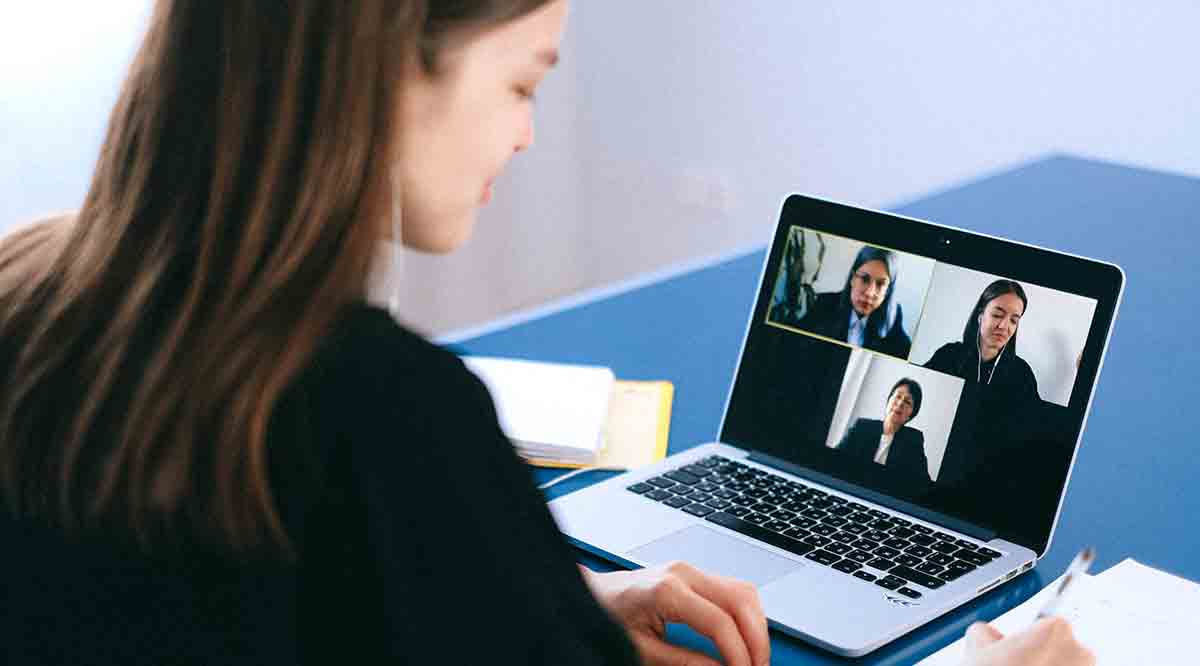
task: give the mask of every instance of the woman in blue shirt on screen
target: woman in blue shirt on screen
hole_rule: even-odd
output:
[[[866,245],[856,255],[841,291],[818,294],[814,306],[798,324],[798,328],[859,347],[906,359],[911,348],[911,338],[904,329],[903,311],[895,296],[898,277],[897,258],[894,252]]]
[[[567,9],[564,0],[296,0],[292,2],[159,0],[114,110],[87,196],[78,212],[27,227],[0,242],[0,479],[5,613],[0,618],[0,661],[17,664],[296,663],[713,664],[713,659],[663,640],[667,623],[685,623],[709,637],[728,665],[757,666],[770,662],[767,626],[754,587],[681,564],[605,575],[582,571],[502,431],[486,389],[457,359],[366,303],[367,282],[378,245],[390,240],[424,252],[447,253],[464,243],[507,160],[531,145],[533,92],[556,60]],[[973,629],[973,664],[1088,663],[1063,623],[1051,621],[1005,640],[983,625]]]

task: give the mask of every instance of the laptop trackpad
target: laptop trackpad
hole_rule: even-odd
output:
[[[633,549],[630,554],[640,561],[655,564],[676,560],[685,561],[707,572],[735,578],[750,582],[760,587],[803,567],[803,564],[793,561],[701,525],[694,525]]]

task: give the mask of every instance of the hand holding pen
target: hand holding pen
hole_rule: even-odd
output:
[[[1037,614],[1037,621],[1056,614],[1070,588],[1085,574],[1095,558],[1095,549],[1089,545],[1081,551],[1074,559],[1063,576],[1058,583],[1051,597]]]

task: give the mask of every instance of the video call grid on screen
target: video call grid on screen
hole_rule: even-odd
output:
[[[964,328],[984,290],[993,282],[1008,278],[792,224],[775,277],[764,324],[877,355],[894,357],[916,366],[925,366],[942,346],[964,342]],[[1014,279],[1027,297],[1016,329],[1017,355],[1031,367],[1040,400],[1068,407],[1097,303],[1094,299]],[[881,317],[886,334],[865,335],[863,341],[855,344],[847,339],[853,295],[857,271],[851,269],[863,248],[891,253],[896,280],[889,280],[888,292],[872,313],[877,315],[894,301],[893,317]],[[789,301],[803,290],[812,304],[804,315],[797,314]],[[1004,363],[1011,347],[1003,348],[999,362]],[[874,259],[875,269],[884,262]],[[796,281],[803,289],[787,284]]]
[[[924,221],[793,194],[784,203],[768,254],[718,439],[819,477],[885,498],[974,525],[1042,553],[1048,543],[1123,288],[1124,274],[1114,265]],[[1017,357],[1034,356],[1015,365],[1006,351],[993,383],[975,374],[994,364],[953,364],[954,354],[936,352],[954,342],[962,353],[965,324],[984,284],[997,276],[1012,276],[1028,298],[1027,317],[1017,327]],[[899,335],[880,329],[857,345],[847,341],[850,317],[828,316],[838,302],[829,295],[842,290],[851,277],[850,265],[863,247],[895,252]],[[881,465],[872,457],[884,451],[881,431],[889,392],[905,377],[924,386],[920,411],[913,409],[908,436],[895,435]],[[789,288],[825,312],[822,331],[814,332],[799,311],[773,311]],[[809,258],[794,286],[787,284],[788,238],[806,241],[802,255]],[[1056,319],[1037,319],[1060,311],[1056,301],[1079,306],[1059,320],[1073,327],[1056,337],[1037,333],[1055,328]],[[1004,383],[1007,370],[1020,368],[1021,373],[1007,372],[1026,396],[1016,403]],[[1047,348],[1058,354],[1054,364],[1039,361]],[[812,260],[824,246],[824,260],[818,275]],[[935,427],[953,413],[953,423]]]

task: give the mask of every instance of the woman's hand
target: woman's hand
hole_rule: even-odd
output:
[[[1076,640],[1068,622],[1060,617],[1051,617],[1039,621],[1027,629],[1007,637],[989,625],[982,623],[973,624],[966,632],[967,651],[965,666],[1093,666],[1096,660],[1092,652]]]
[[[633,571],[598,573],[580,567],[595,597],[626,629],[645,664],[668,666],[715,666],[716,662],[707,656],[666,642],[664,636],[667,623],[681,622],[712,639],[728,666],[768,666],[770,657],[767,624],[756,589],[752,584],[705,573],[686,563],[674,563]]]

